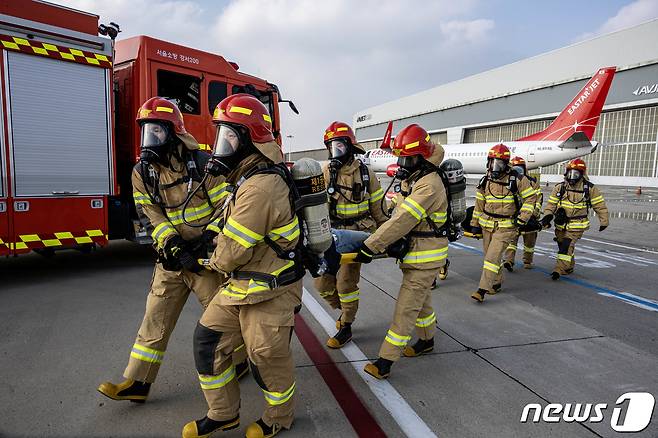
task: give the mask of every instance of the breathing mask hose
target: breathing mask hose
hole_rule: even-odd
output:
[[[384,215],[388,218],[390,219],[391,218],[391,214],[390,214],[385,210],[384,206],[386,203],[386,197],[384,196],[384,199],[382,201],[380,205],[381,210]],[[384,192],[384,195],[385,195],[386,195],[397,179],[397,178],[398,177],[394,176],[391,182]]]
[[[188,194],[185,201],[184,201],[181,213],[184,224],[194,228],[201,228],[206,226],[213,222],[214,213],[217,211],[218,207],[213,204],[205,188],[205,184],[209,175],[207,172],[202,179],[200,183],[192,192]],[[208,221],[203,223],[193,224],[187,221],[185,214],[186,209],[194,196],[202,187],[203,189],[209,204],[212,209],[212,212]]]

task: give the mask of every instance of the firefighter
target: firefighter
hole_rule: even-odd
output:
[[[504,251],[517,238],[520,231],[528,231],[529,223],[534,214],[536,198],[536,190],[525,176],[518,173],[510,166],[510,150],[503,144],[497,144],[488,151],[487,166],[487,174],[483,177],[478,185],[476,193],[476,202],[471,221],[472,233],[476,235],[481,234],[483,238],[484,259],[483,268],[478,288],[470,297],[477,301],[483,302],[486,294],[495,294],[501,291],[502,285],[502,279],[501,263]]]
[[[388,378],[392,364],[402,356],[415,357],[433,350],[436,319],[431,300],[431,287],[440,267],[444,265],[448,250],[448,241],[442,232],[446,228],[448,201],[446,189],[437,170],[444,157],[444,151],[441,145],[432,143],[426,131],[418,125],[412,124],[405,128],[396,136],[392,151],[398,158],[399,169],[396,176],[402,180],[400,192],[397,197],[392,217],[363,243],[355,260],[364,263],[372,261],[373,255],[384,252],[398,257],[403,276],[392,323],[381,346],[378,359],[366,365],[364,370],[378,379]],[[415,324],[418,340],[411,346],[407,346]],[[408,243],[408,249],[400,249],[399,241]],[[395,254],[391,254],[393,247],[398,247]]]
[[[527,173],[527,168],[525,160],[521,157],[517,156],[511,159],[510,164],[517,173],[526,177],[535,191],[536,195],[535,207],[533,216],[536,220],[540,219],[543,196],[538,181]],[[528,231],[519,233],[523,238],[523,267],[526,269],[531,269],[533,265],[533,258],[536,241],[537,241],[538,231]],[[519,239],[520,235],[510,243],[505,252],[503,265],[509,272],[513,272],[513,268]]]
[[[223,232],[217,238],[217,246],[210,259],[210,267],[231,277],[213,299],[198,323],[194,335],[194,356],[201,387],[209,407],[205,418],[185,424],[182,434],[184,438],[207,436],[215,431],[233,429],[239,426],[240,393],[231,356],[236,338],[243,337],[251,369],[265,399],[266,406],[262,417],[247,427],[246,437],[272,437],[283,428],[289,429],[293,423],[295,385],[293,360],[290,344],[292,334],[295,308],[301,304],[303,266],[296,254],[300,237],[300,224],[291,204],[290,184],[284,177],[282,166],[286,171],[280,146],[275,142],[270,117],[266,108],[259,100],[249,94],[235,94],[220,101],[212,119],[218,125],[210,171],[223,174],[235,188],[225,206]]]
[[[145,314],[132,349],[124,376],[126,380],[118,384],[104,382],[97,390],[113,400],[145,401],[163,360],[168,341],[190,292],[194,293],[203,307],[207,307],[222,283],[221,276],[203,269],[197,262],[198,257],[205,257],[207,245],[219,231],[213,225],[194,227],[185,224],[183,218],[195,225],[211,217],[214,207],[222,202],[228,193],[227,185],[222,178],[216,178],[201,190],[197,190],[184,212],[182,208],[190,193],[199,186],[202,178],[200,172],[207,160],[207,155],[199,151],[198,143],[185,129],[182,116],[177,106],[163,98],[155,97],[146,101],[138,111],[137,121],[141,129],[141,147],[140,160],[135,166],[132,174],[133,196],[139,218],[152,239],[158,255],[146,304]],[[241,358],[236,354],[237,365],[243,375],[249,369],[243,352]]]
[[[575,264],[574,252],[576,243],[590,226],[590,221],[588,217],[590,207],[594,210],[599,220],[599,233],[609,226],[609,213],[603,197],[598,187],[589,181],[586,172],[586,165],[583,160],[576,158],[567,164],[563,182],[556,184],[548,200],[541,223],[545,228],[549,228],[552,220],[555,224],[555,239],[558,245],[558,253],[555,267],[551,275],[552,280],[558,280],[561,275],[567,275],[573,273]]]
[[[333,122],[324,132],[324,142],[330,154],[330,161],[323,169],[325,181],[328,181],[328,190],[330,198],[330,216],[332,228],[372,232],[387,219],[383,209],[384,193],[376,176],[365,164],[355,157],[355,154],[362,154],[366,151],[357,143],[352,128],[347,124],[340,122]],[[340,316],[336,323],[337,333],[326,342],[329,348],[340,348],[352,339],[351,327],[358,309],[359,295],[360,264],[343,264],[336,275],[327,274],[315,279],[314,284],[319,293],[329,304],[332,308],[341,310]]]

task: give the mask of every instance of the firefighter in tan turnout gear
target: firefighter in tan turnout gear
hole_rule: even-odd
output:
[[[436,316],[431,303],[431,287],[440,267],[444,265],[448,250],[448,241],[442,232],[447,220],[448,200],[446,190],[438,170],[444,155],[443,146],[431,142],[428,133],[418,125],[414,124],[403,129],[395,138],[392,153],[398,157],[399,170],[396,176],[402,180],[401,191],[397,196],[396,207],[390,219],[365,241],[357,254],[356,261],[367,263],[371,261],[373,255],[385,252],[399,259],[403,277],[392,322],[379,351],[379,359],[365,366],[365,371],[379,379],[389,377],[391,365],[403,354],[408,357],[414,357],[433,350]],[[413,346],[408,346],[414,325],[419,339]]]
[[[526,177],[518,173],[510,167],[510,151],[504,144],[498,144],[490,149],[488,154],[487,173],[479,183],[476,193],[476,202],[471,220],[472,234],[481,234],[483,238],[484,259],[483,268],[478,290],[470,296],[478,302],[483,302],[486,294],[494,294],[500,292],[503,278],[501,268],[503,254],[510,244],[517,239],[519,232],[531,231],[539,227],[531,220],[535,211],[536,191]]]
[[[575,264],[574,252],[576,243],[590,226],[590,221],[588,217],[590,207],[594,210],[599,220],[599,233],[609,226],[609,213],[602,194],[598,188],[587,179],[586,172],[586,163],[581,159],[574,159],[567,164],[564,181],[555,186],[548,200],[541,223],[545,227],[549,227],[552,220],[555,224],[555,234],[558,247],[557,261],[551,276],[552,280],[558,280],[561,275],[567,275],[573,273]]]
[[[303,265],[295,253],[300,237],[300,224],[291,204],[291,191],[280,147],[274,140],[270,117],[264,105],[252,95],[235,94],[218,103],[213,117],[217,130],[213,154],[210,160],[209,172],[226,175],[228,184],[236,185],[225,206],[223,231],[217,238],[217,246],[210,260],[210,268],[230,276],[230,280],[220,290],[201,317],[194,334],[194,356],[200,384],[209,407],[205,418],[186,424],[182,434],[184,438],[207,436],[215,431],[237,428],[239,423],[240,391],[231,357],[236,338],[243,337],[252,373],[264,396],[265,409],[261,418],[247,427],[246,436],[250,438],[273,436],[283,428],[290,428],[293,422],[295,385],[293,360],[290,344],[294,321],[294,309],[301,304]]]
[[[526,269],[531,269],[533,265],[533,259],[535,247],[539,231],[520,232],[520,235],[515,240],[510,243],[505,252],[503,265],[509,272],[513,272],[514,263],[519,239],[522,235],[523,241],[523,267]],[[523,175],[528,179],[536,194],[535,208],[532,216],[537,220],[541,217],[543,196],[538,181],[534,178],[528,175],[526,163],[523,158],[518,156],[511,159],[510,163],[512,167],[518,174]]]
[[[209,221],[216,206],[223,202],[228,192],[223,178],[214,178],[212,183],[199,187],[202,178],[199,172],[208,160],[207,155],[199,150],[197,142],[185,129],[182,116],[176,105],[163,98],[155,97],[145,102],[139,110],[137,120],[141,128],[141,147],[140,162],[136,164],[132,176],[136,209],[141,222],[151,236],[158,255],[146,304],[145,314],[123,375],[127,379],[120,384],[102,383],[97,390],[115,400],[145,401],[163,360],[168,341],[190,292],[194,293],[204,308],[209,304],[222,282],[219,274],[204,270],[197,262],[198,257],[206,257],[207,245],[218,232],[213,225],[193,227]],[[242,374],[249,369],[243,352],[241,359],[236,356]],[[198,187],[197,191],[183,210],[186,199]]]
[[[346,123],[334,122],[324,132],[324,142],[330,154],[330,161],[323,169],[325,179],[328,183],[331,228],[374,232],[376,228],[387,220],[382,205],[384,194],[379,182],[374,173],[354,155],[366,153],[358,143],[352,129]],[[315,279],[314,284],[320,295],[335,309],[340,309],[341,313],[336,325],[338,332],[326,342],[328,347],[340,348],[352,339],[351,327],[359,306],[359,295],[360,263],[343,264],[336,275],[327,274]]]

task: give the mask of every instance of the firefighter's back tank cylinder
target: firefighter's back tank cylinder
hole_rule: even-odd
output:
[[[294,163],[291,172],[297,188],[301,197],[303,224],[307,232],[308,248],[317,254],[321,254],[331,246],[333,238],[331,232],[327,192],[321,165],[318,161],[308,158],[302,158]]]
[[[451,204],[452,216],[455,223],[460,223],[466,218],[466,199],[465,195],[466,185],[466,180],[461,162],[455,159],[448,159],[443,162],[440,167],[446,175],[449,183],[448,189],[451,195]]]

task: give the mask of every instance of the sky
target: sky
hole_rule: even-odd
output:
[[[297,116],[285,106],[281,107],[284,150],[304,150],[321,148],[324,129],[335,120],[351,123],[353,114],[363,109],[580,41],[635,25],[658,17],[658,0],[545,0],[541,2],[509,0],[323,0],[50,0],[100,15],[101,23],[116,22],[122,27],[120,38],[143,34],[218,54],[238,63],[241,71],[255,75],[278,85],[284,98],[293,100],[300,112]]]

